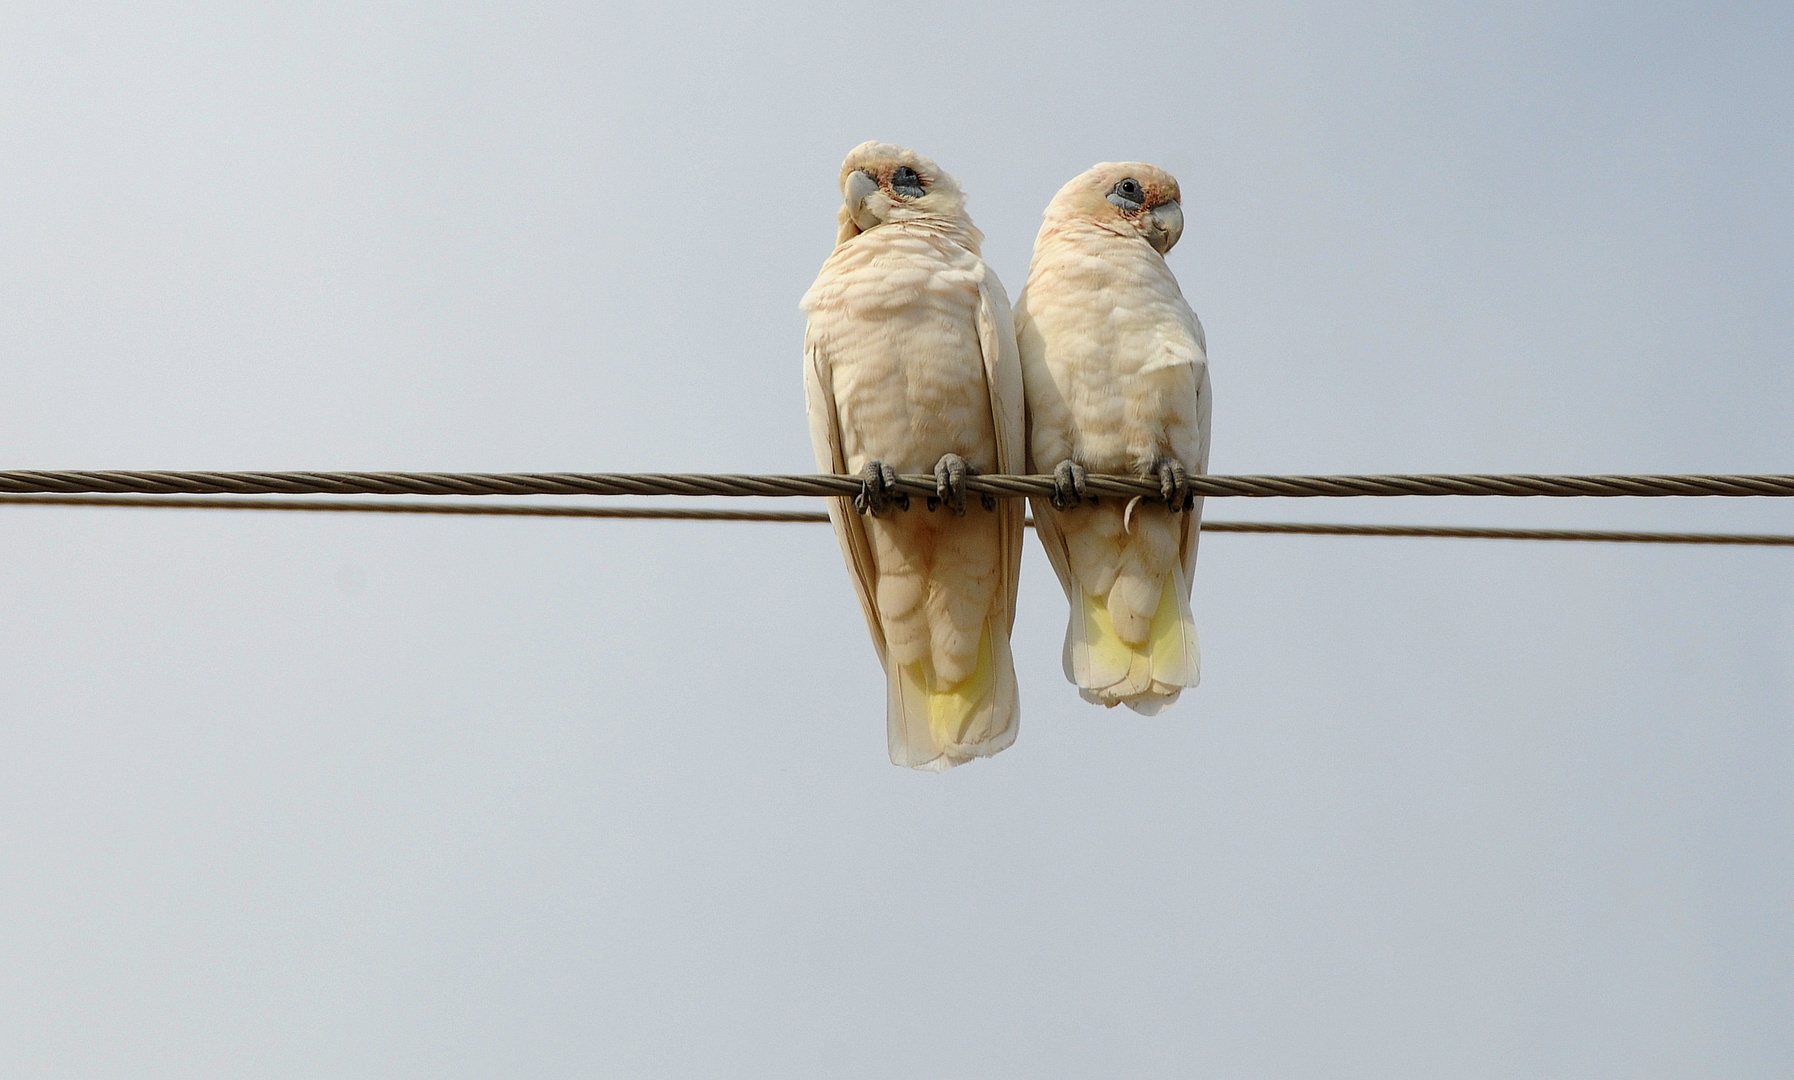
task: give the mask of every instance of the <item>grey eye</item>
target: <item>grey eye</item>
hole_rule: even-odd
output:
[[[893,172],[891,182],[892,190],[898,194],[912,198],[922,197],[925,193],[921,179],[913,168],[906,166],[901,166]]]
[[[1144,206],[1144,190],[1138,180],[1130,177],[1118,182],[1107,197],[1112,204],[1123,210],[1138,210]]]

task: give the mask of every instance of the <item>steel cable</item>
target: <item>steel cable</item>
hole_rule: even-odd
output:
[[[309,500],[274,498],[206,498],[85,495],[24,495],[0,495],[0,504],[25,505],[432,515],[792,523],[827,523],[828,514],[817,511],[739,510],[692,508],[524,506],[513,505],[423,504],[398,501]],[[1207,521],[1201,526],[1204,532],[1297,535],[1482,539],[1694,545],[1794,546],[1794,535],[1504,528],[1492,527],[1375,525],[1223,521]]]
[[[66,471],[0,471],[0,493],[76,493],[240,495],[524,495],[749,496],[755,497],[850,496],[860,491],[860,480],[851,476],[618,473],[273,472]],[[1508,497],[1794,497],[1794,475],[1622,475],[1422,474],[1418,475],[1193,475],[1188,479],[1193,493],[1208,497],[1504,496]],[[1052,495],[1050,475],[980,475],[967,478],[967,490],[997,497]],[[1158,481],[1142,477],[1092,474],[1087,479],[1088,494],[1157,497]],[[935,478],[924,474],[900,475],[897,490],[916,495],[935,494]]]

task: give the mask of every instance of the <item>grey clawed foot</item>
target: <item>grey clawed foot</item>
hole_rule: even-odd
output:
[[[1063,511],[1075,508],[1080,505],[1085,496],[1086,486],[1086,471],[1083,467],[1068,459],[1061,462],[1054,469],[1054,490],[1051,501],[1055,509]]]
[[[856,511],[862,514],[881,515],[893,506],[901,510],[908,510],[908,497],[906,493],[896,491],[897,475],[893,468],[878,460],[868,461],[863,470],[861,490],[854,498],[853,504]]]
[[[1161,495],[1170,511],[1174,513],[1193,508],[1194,494],[1190,487],[1187,471],[1181,463],[1171,457],[1159,460],[1157,471]]]
[[[963,516],[966,511],[966,491],[964,486],[965,478],[974,472],[960,455],[948,453],[942,456],[934,469],[937,486],[937,496],[955,516]]]

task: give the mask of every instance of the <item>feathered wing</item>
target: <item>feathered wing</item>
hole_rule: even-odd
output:
[[[999,472],[1007,474],[1022,473],[1028,466],[1025,397],[1020,359],[1010,306],[999,281],[987,270],[980,288],[978,327],[992,412]],[[999,522],[1005,573],[1004,637],[1012,630],[1019,583],[1019,572],[1025,525],[1025,503],[1019,498],[998,499]]]
[[[1177,524],[1178,552],[1162,590],[1158,612],[1154,616],[1148,651],[1151,661],[1141,670],[1130,670],[1129,690],[1144,683],[1150,688],[1144,693],[1122,701],[1137,713],[1153,716],[1177,700],[1183,688],[1199,685],[1201,668],[1200,643],[1190,604],[1204,500],[1199,496]],[[1208,471],[1212,402],[1206,361],[1190,368],[1195,384],[1197,425],[1195,446],[1180,453],[1191,473],[1203,474]],[[1203,346],[1199,324],[1196,339],[1199,348]]]
[[[1047,498],[1029,498],[1029,505],[1033,515],[1036,535],[1073,609],[1075,625],[1077,608],[1082,592],[1082,588],[1071,566],[1067,540],[1059,513]],[[1082,686],[1074,672],[1073,645],[1073,631],[1068,632],[1063,651],[1062,661],[1067,679]],[[1031,462],[1028,471],[1037,474],[1054,466]]]
[[[850,569],[855,591],[881,664],[886,662],[886,643],[882,622],[876,606],[877,569],[871,543],[862,520],[848,497],[834,497],[827,500],[830,519],[845,560]],[[806,405],[813,450],[819,473],[846,474],[848,470],[842,442],[829,362],[825,350],[813,340],[806,343],[805,370]]]
[[[1204,474],[1208,472],[1211,438],[1212,396],[1209,373],[1205,361],[1197,376],[1197,436],[1198,452],[1194,461],[1188,466],[1193,473]],[[1199,495],[1186,522],[1180,544],[1180,561],[1186,578],[1185,601],[1187,606],[1189,593],[1188,581],[1193,580],[1204,500]]]
[[[1032,474],[1050,473],[1059,461],[1035,459],[1036,449],[1042,445],[1059,447],[1049,452],[1055,460],[1069,455],[1072,448],[1072,420],[1042,352],[1041,330],[1030,319],[1029,304],[1039,291],[1032,275],[1016,307],[1018,345],[1031,334],[1034,348],[1023,362],[1028,396],[1027,471]],[[1071,607],[1073,618],[1063,647],[1062,662],[1068,680],[1083,687],[1074,671],[1084,665],[1074,660],[1074,649],[1079,635],[1077,614],[1083,589],[1072,566],[1064,520],[1048,498],[1036,497],[1027,500],[1034,519],[1035,533]],[[1079,658],[1087,655],[1087,650],[1077,649]]]

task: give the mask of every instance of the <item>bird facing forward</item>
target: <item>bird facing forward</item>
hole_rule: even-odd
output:
[[[931,161],[904,147],[868,141],[852,150],[841,167],[837,243],[801,305],[808,316],[804,368],[809,425],[819,470],[862,477],[860,497],[831,499],[830,515],[886,677],[889,752],[894,764],[939,770],[1001,751],[1015,739],[1019,710],[1010,646],[1024,519],[1020,499],[966,499],[965,477],[981,472],[1020,472],[1026,457],[1022,375],[1007,294],[980,255],[981,234],[967,217],[959,184]],[[933,473],[936,494],[913,501],[895,488],[899,474]]]

